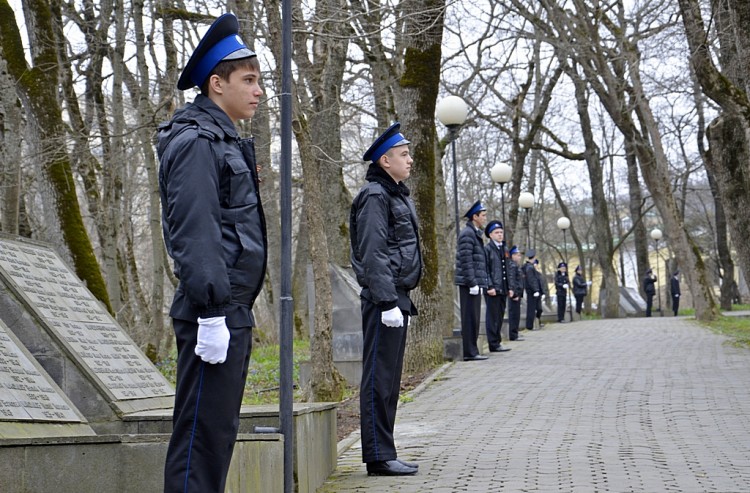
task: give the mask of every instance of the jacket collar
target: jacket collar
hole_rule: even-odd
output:
[[[400,195],[409,196],[410,192],[407,186],[400,182],[396,183],[394,179],[382,168],[377,163],[371,163],[367,170],[366,177],[367,181],[379,183],[384,188],[392,195]]]

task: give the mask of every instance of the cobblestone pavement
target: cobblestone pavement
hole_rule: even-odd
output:
[[[400,407],[395,428],[400,458],[420,463],[419,474],[409,477],[367,477],[358,440],[340,455],[337,470],[317,493],[378,492],[649,492],[750,492],[750,350],[732,347],[726,339],[686,318],[656,317],[546,325],[544,330],[524,333],[525,341],[507,343],[513,351],[491,354],[488,361],[452,363],[410,401]]]

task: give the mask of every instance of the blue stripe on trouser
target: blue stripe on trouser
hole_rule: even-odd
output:
[[[190,470],[193,445],[195,435],[195,431],[198,419],[198,414],[202,388],[204,371],[205,367],[205,362],[201,362],[200,377],[198,387],[198,391],[196,399],[193,426],[191,430],[186,469],[184,487],[184,492],[188,493],[188,482]]]

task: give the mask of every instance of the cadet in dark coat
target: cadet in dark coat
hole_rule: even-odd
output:
[[[514,245],[510,250],[511,260],[508,264],[508,305],[509,339],[512,341],[520,341],[525,340],[519,334],[518,330],[520,325],[521,303],[524,291],[524,277],[521,266],[522,255],[518,247]]]
[[[536,315],[537,308],[541,301],[542,288],[539,276],[537,274],[534,264],[536,254],[535,249],[531,248],[526,251],[527,260],[523,267],[527,307],[525,325],[528,330],[534,330],[534,322]]]
[[[565,316],[567,296],[569,285],[569,280],[567,272],[567,265],[564,261],[558,264],[558,269],[555,275],[555,282],[557,302],[557,311],[558,323],[565,323]]]
[[[409,141],[399,132],[400,124],[395,123],[377,139],[363,156],[364,161],[371,161],[366,176],[367,181],[353,201],[350,214],[351,256],[352,266],[362,290],[360,295],[363,333],[363,370],[360,388],[360,408],[362,455],[369,475],[411,475],[416,473],[418,465],[398,460],[393,437],[409,318],[418,313],[409,296],[410,291],[417,287],[422,274],[422,256],[419,242],[417,216],[409,190],[403,182],[409,177],[413,161],[409,151]]]
[[[580,315],[582,310],[583,302],[584,299],[587,294],[587,289],[589,285],[585,280],[582,274],[582,268],[579,264],[575,269],[575,273],[573,281],[573,294],[576,300],[576,313]]]
[[[487,340],[490,352],[501,352],[511,350],[502,346],[501,329],[506,308],[507,290],[507,276],[506,253],[503,239],[504,235],[503,224],[499,221],[494,220],[489,222],[485,229],[485,235],[491,240],[484,246],[487,260],[488,285],[485,294],[485,300],[486,312],[485,316]]]
[[[679,270],[675,271],[670,281],[670,289],[672,300],[672,307],[674,316],[677,316],[678,314],[679,305],[681,292],[680,289]]]
[[[657,279],[653,274],[652,269],[648,269],[644,278],[643,284],[644,292],[646,296],[646,317],[651,317],[652,312],[653,298],[656,293],[655,283]]]
[[[259,85],[260,69],[255,53],[247,48],[238,35],[238,22],[235,16],[227,13],[216,20],[202,39],[183,71],[177,86],[181,91],[198,85],[202,94],[175,113],[171,121],[161,126],[158,135],[159,175],[163,231],[167,252],[174,260],[174,269],[179,282],[170,311],[177,343],[177,376],[172,435],[166,455],[164,492],[223,493],[239,423],[239,414],[249,363],[254,322],[252,307],[264,281],[267,256],[266,228],[259,192],[253,140],[240,138],[235,126],[236,121],[253,117],[263,93]]]
[[[454,282],[459,288],[459,293],[461,316],[461,327],[464,357],[464,361],[486,360],[487,356],[480,355],[477,345],[480,324],[481,298],[481,291],[487,288],[487,268],[482,236],[486,220],[486,210],[480,201],[476,201],[466,213],[467,223],[460,233],[457,245]]]

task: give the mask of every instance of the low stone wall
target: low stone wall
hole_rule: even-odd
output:
[[[101,436],[59,439],[9,440],[0,441],[0,483],[3,493],[63,493],[67,492],[86,493],[137,493],[158,492],[163,490],[163,467],[170,435],[145,435],[141,436]],[[283,436],[278,434],[243,434],[238,437],[227,481],[226,493],[270,493],[283,492]]]

